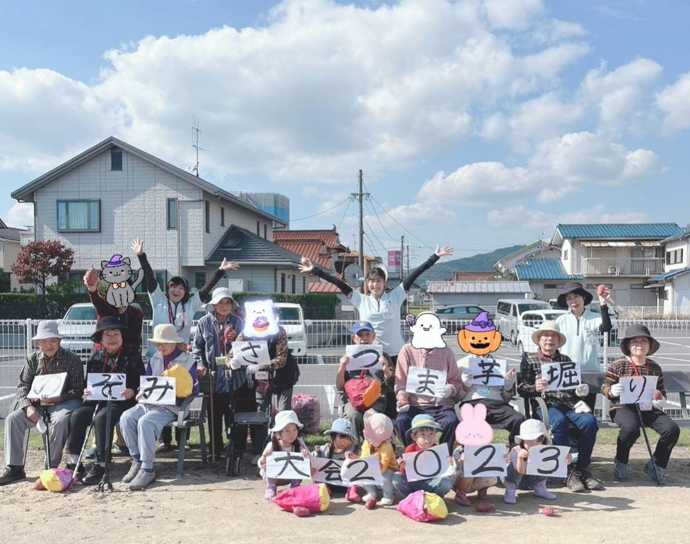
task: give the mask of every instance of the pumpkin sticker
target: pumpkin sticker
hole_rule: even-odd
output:
[[[501,334],[495,327],[493,320],[489,319],[487,312],[482,312],[474,318],[472,322],[457,333],[457,340],[461,349],[467,353],[481,357],[485,356],[499,349],[503,338]]]

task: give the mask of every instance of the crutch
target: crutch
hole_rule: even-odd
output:
[[[94,412],[91,421],[87,429],[82,447],[73,473],[71,481],[70,486],[74,484],[78,476],[79,467],[81,463],[88,443],[89,437],[94,426],[95,422],[95,418],[97,413],[99,409],[98,405],[94,410]]]
[[[656,465],[646,430],[642,417],[641,411],[638,403],[635,404],[639,416],[642,430],[650,458],[655,477],[654,479],[657,486],[661,486],[659,479]]]
[[[112,440],[111,415],[112,411],[112,399],[111,395],[108,395],[106,406],[106,434],[104,447],[105,457],[105,471],[103,476],[97,487],[98,492],[113,491],[113,486],[110,481],[109,472],[110,458],[111,456]]]

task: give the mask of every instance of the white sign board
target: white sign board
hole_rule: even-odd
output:
[[[403,459],[405,463],[405,471],[408,482],[426,480],[442,476],[447,471],[449,464],[447,460],[449,456],[448,445],[444,443],[418,452],[403,454]]]
[[[176,405],[176,391],[175,378],[171,377],[155,376],[141,376],[139,394],[142,396],[138,399],[141,404],[163,405]]]
[[[554,362],[552,363],[545,363],[541,365],[541,378],[549,382],[545,391],[555,391],[570,390],[574,389],[581,384],[581,376],[580,363],[572,362]]]
[[[503,387],[505,383],[505,376],[507,368],[507,364],[506,360],[498,359],[474,357],[469,357],[469,373],[471,377],[469,385],[481,387]]]
[[[382,355],[382,345],[348,345],[346,348],[346,354],[348,358],[347,371],[360,371],[365,370],[372,371],[382,370],[382,366],[378,360]]]
[[[87,398],[88,401],[106,401],[110,398],[113,401],[124,401],[125,399],[121,394],[126,388],[126,375],[118,373],[87,373],[87,388],[91,393]]]
[[[352,460],[345,460],[342,465],[341,472],[341,476],[342,480],[345,485],[364,485],[368,484],[383,485],[383,478],[378,460],[374,456]]]
[[[542,446],[534,446],[529,449],[529,456],[527,460],[527,474],[535,476],[546,477],[567,478],[567,464],[566,459],[570,451],[570,447],[566,446],[544,445]]]
[[[284,480],[303,480],[311,478],[311,471],[310,458],[304,456],[299,452],[276,452],[267,458],[266,465],[266,474],[268,478]]]
[[[311,457],[311,468],[317,470],[312,477],[312,480],[316,483],[323,483],[335,485],[342,485],[341,469],[342,469],[343,460],[339,460],[317,457]]]
[[[447,372],[419,367],[409,367],[405,392],[423,396],[443,398],[447,379]]]
[[[271,363],[267,341],[236,341],[232,343],[233,351],[233,360],[240,362],[241,366],[246,366],[256,364],[263,366],[267,366]]]
[[[620,400],[622,404],[646,404],[651,405],[653,401],[653,395],[657,387],[658,376],[635,376],[631,377],[620,377],[619,381],[623,387],[623,391],[620,396]]]
[[[463,471],[465,477],[504,477],[507,473],[507,465],[505,461],[506,449],[505,444],[489,444],[481,446],[466,446],[464,449],[464,456]]]
[[[26,398],[33,400],[37,400],[43,397],[59,397],[62,393],[65,382],[68,373],[64,372],[62,373],[39,375],[34,377],[30,391]]]

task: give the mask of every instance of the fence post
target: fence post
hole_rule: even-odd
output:
[[[30,357],[32,350],[32,343],[31,339],[32,335],[32,321],[29,317],[25,322],[26,344],[26,357]]]

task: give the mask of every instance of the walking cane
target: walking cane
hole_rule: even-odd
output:
[[[212,462],[216,462],[215,450],[214,421],[214,410],[213,395],[214,387],[213,370],[209,366],[209,371],[208,371],[210,387],[209,392],[209,419],[210,427],[209,431],[211,446],[211,458]]]
[[[650,458],[655,477],[654,479],[658,487],[660,484],[656,465],[646,430],[642,417],[641,411],[638,403],[635,404],[639,416],[642,430]]]
[[[83,458],[86,448],[90,434],[93,428],[95,423],[95,419],[96,415],[99,410],[99,406],[97,406],[94,411],[91,421],[87,429],[84,440],[72,477],[71,481],[70,486],[74,484],[78,476],[78,470]]]
[[[106,407],[106,434],[104,447],[105,457],[105,472],[101,480],[98,485],[97,490],[100,492],[113,491],[113,486],[110,481],[109,472],[110,459],[111,455],[112,439],[111,417],[112,407],[112,399],[111,395],[108,395]]]
[[[45,428],[44,439],[44,443],[46,454],[44,465],[45,469],[49,470],[51,467],[50,434],[50,415],[47,408],[40,409],[42,421]]]

